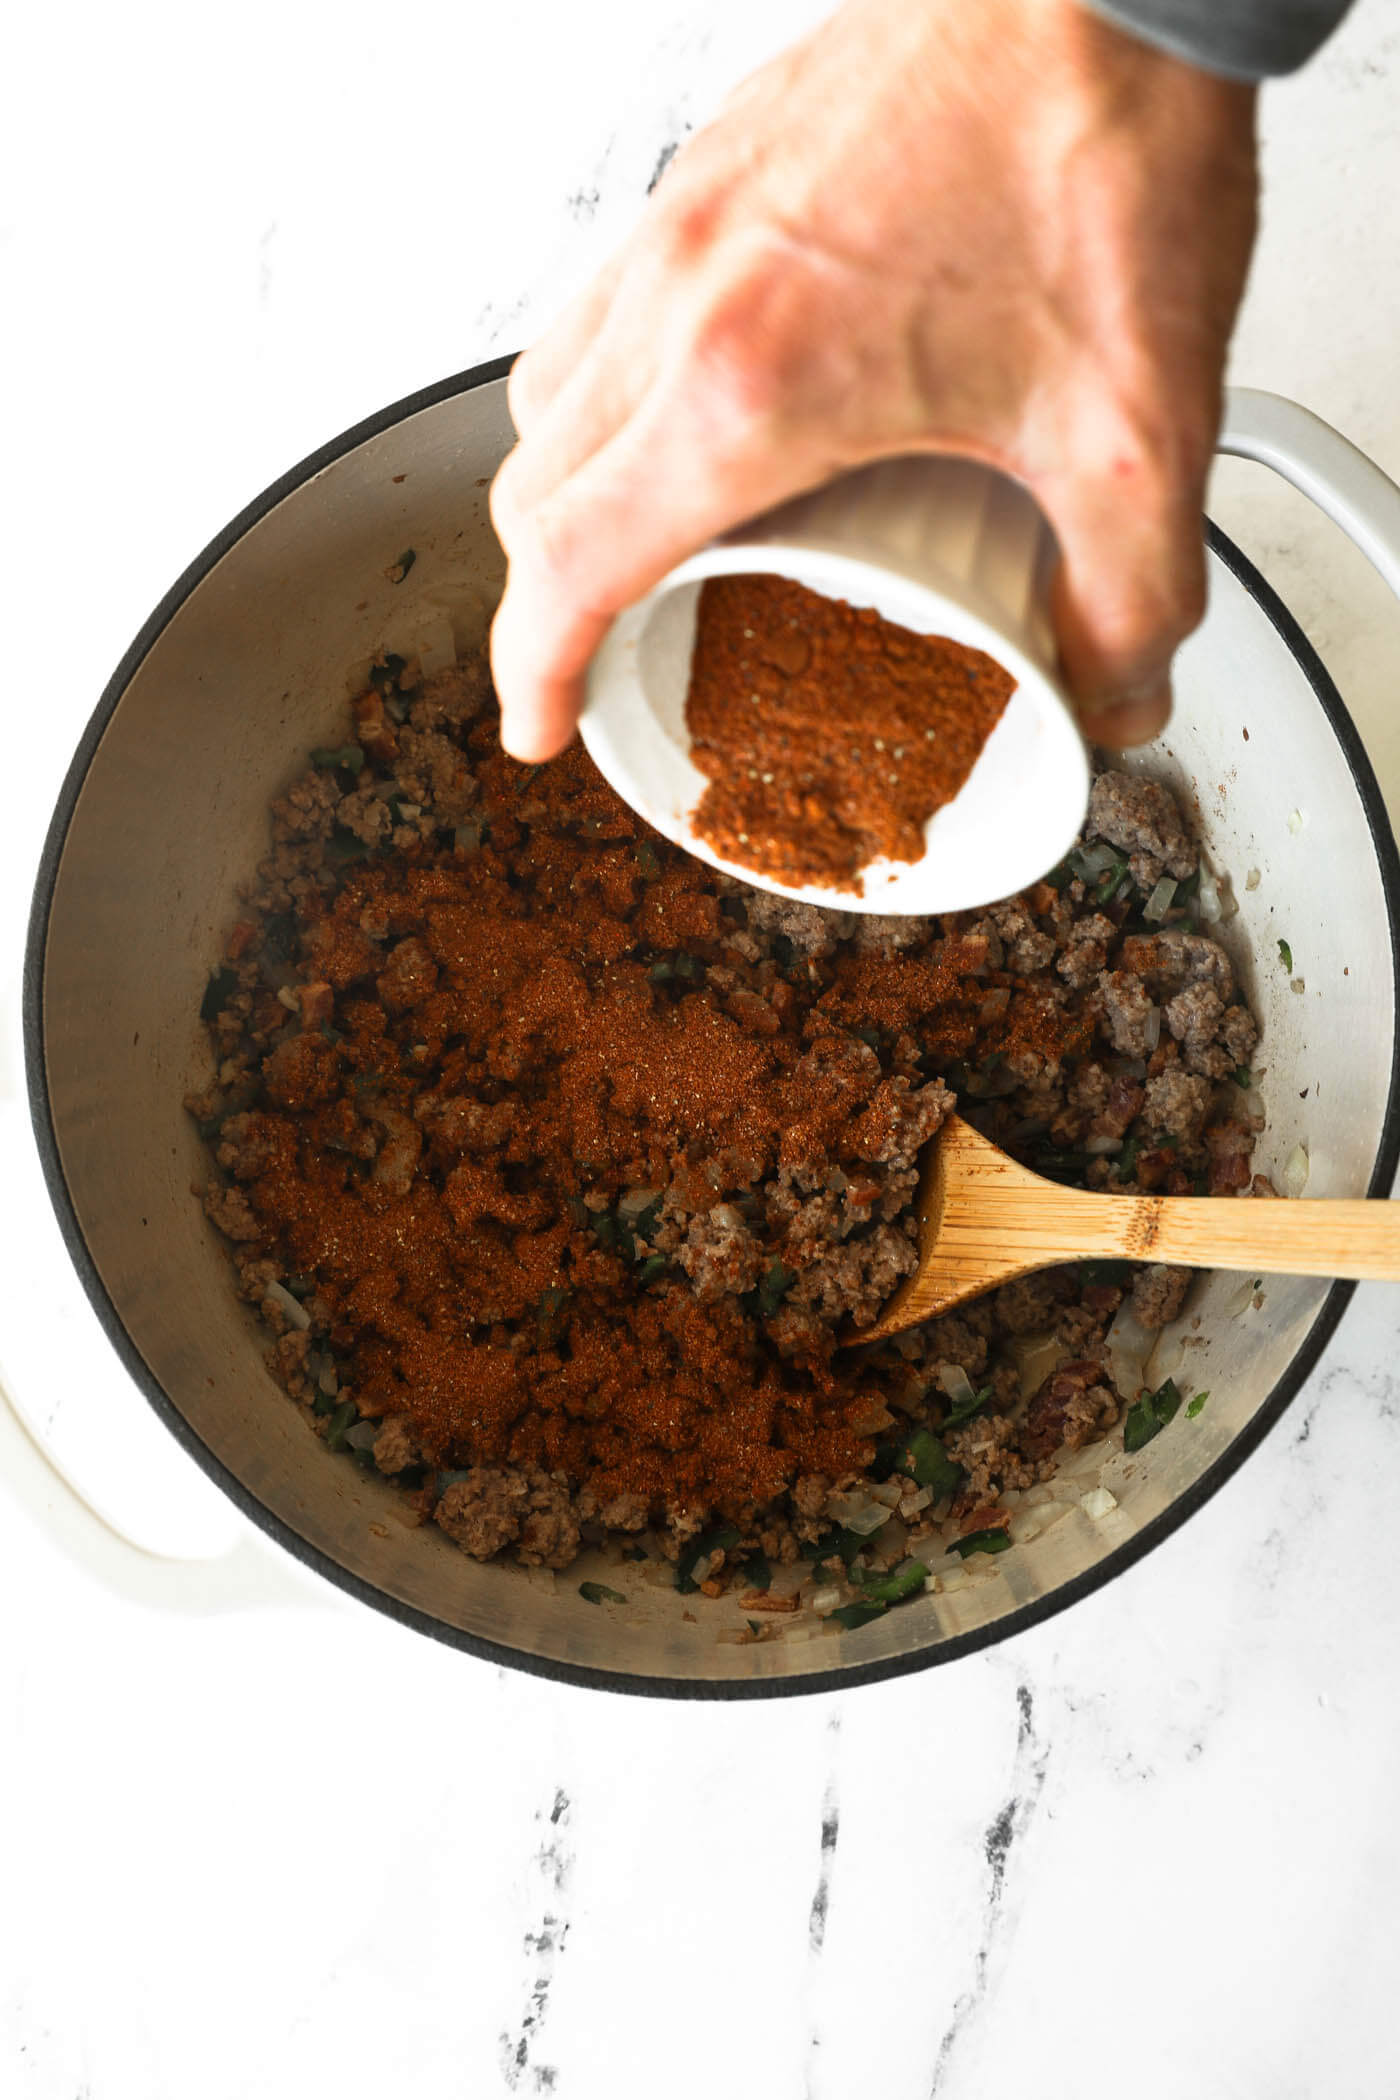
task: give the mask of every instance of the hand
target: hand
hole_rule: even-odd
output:
[[[510,571],[491,640],[506,748],[524,760],[552,757],[574,734],[586,665],[614,616],[715,534],[841,471],[881,456],[929,449],[977,456],[1023,479],[1051,519],[1062,548],[1053,611],[1064,667],[1092,739],[1122,746],[1156,735],[1170,712],[1170,657],[1204,611],[1202,501],[1219,418],[1222,369],[1256,227],[1254,91],[1158,53],[1065,0],[851,0],[825,27],[752,77],[674,163],[623,250],[511,374],[509,402],[521,439],[495,479],[491,505]]]

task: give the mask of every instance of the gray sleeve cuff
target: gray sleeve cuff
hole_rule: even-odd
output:
[[[1224,76],[1253,80],[1289,73],[1306,63],[1345,16],[1351,0],[1086,0],[1093,11],[1162,50]]]

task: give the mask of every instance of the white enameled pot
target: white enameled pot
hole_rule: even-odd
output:
[[[1132,1563],[1224,1483],[1298,1391],[1342,1311],[1351,1287],[1280,1279],[1242,1307],[1238,1278],[1210,1277],[1191,1303],[1200,1326],[1162,1344],[1211,1404],[1130,1459],[1110,1443],[1075,1457],[1074,1484],[1108,1486],[1116,1504],[1097,1521],[1066,1499],[1041,1535],[861,1630],[838,1634],[803,1614],[777,1640],[747,1646],[716,1638],[743,1623],[736,1602],[681,1599],[624,1566],[605,1578],[632,1593],[628,1608],[596,1609],[577,1595],[586,1564],[549,1587],[511,1567],[475,1564],[436,1532],[391,1521],[395,1490],[328,1454],[269,1380],[259,1325],[233,1294],[223,1247],[189,1195],[203,1156],[180,1095],[208,1067],[197,1012],[208,969],[233,912],[234,886],[265,850],[267,806],[316,743],[339,740],[348,679],[381,648],[464,647],[482,638],[504,570],[487,514],[485,487],[512,442],[503,363],[477,369],[384,411],[297,467],[231,524],[176,584],[135,640],[98,705],[63,786],[37,879],[26,971],[26,1046],[32,1110],[52,1196],[75,1264],[118,1354],[173,1433],[270,1542],[250,1536],[232,1560],[194,1571],[147,1565],[136,1587],[183,1602],[275,1596],[290,1554],[341,1592],[465,1650],[579,1682],[680,1695],[736,1696],[827,1688],[921,1667],[998,1639],[1071,1602]],[[1214,867],[1231,876],[1240,911],[1226,929],[1262,1027],[1267,1125],[1258,1163],[1275,1174],[1300,1140],[1311,1153],[1310,1196],[1388,1193],[1396,1165],[1397,858],[1371,769],[1326,672],[1282,605],[1227,541],[1210,531],[1210,614],[1181,657],[1171,730],[1133,765],[1170,781],[1196,810]],[[1343,439],[1291,404],[1247,394],[1231,399],[1224,444],[1273,465],[1315,496],[1400,587],[1400,493]],[[61,1509],[66,1544],[121,1588],[133,1585],[128,1551],[75,1501]],[[50,1511],[65,1493],[2,1407],[9,1479]],[[417,559],[400,584],[385,575],[410,545]]]

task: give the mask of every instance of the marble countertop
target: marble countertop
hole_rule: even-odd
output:
[[[0,2090],[31,2100],[208,2100],[526,2095],[958,2100],[1022,2089],[1057,2100],[1394,2095],[1393,1952],[1400,1926],[1400,1814],[1393,1779],[1400,1687],[1400,1421],[1394,1289],[1362,1289],[1309,1386],[1244,1471],[1145,1564],[1032,1634],[923,1676],[847,1694],[740,1706],[671,1705],[560,1688],[478,1663],[306,1589],[262,1606],[197,1615],[99,1588],[0,1487],[0,1768],[7,1780],[0,1867]],[[17,299],[7,329],[7,816],[0,837],[0,1368],[19,1403],[114,1522],[162,1554],[209,1554],[237,1542],[238,1522],[126,1383],[69,1273],[28,1140],[16,1017],[24,907],[47,816],[77,734],[129,637],[194,552],[287,464],[388,399],[531,338],[629,226],[659,165],[742,73],[823,11],[811,0],[422,6],[395,20],[377,8],[252,0],[234,14],[135,0],[123,10],[28,9],[11,37],[28,88],[8,117],[1,250]],[[1400,268],[1387,201],[1400,193],[1400,0],[1363,0],[1323,59],[1266,97],[1266,228],[1235,350],[1234,378],[1296,395],[1400,475]],[[1400,811],[1400,609],[1341,536],[1260,469],[1222,468],[1211,508],[1281,590],[1334,673]]]

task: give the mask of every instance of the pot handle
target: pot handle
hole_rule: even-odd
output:
[[[322,1605],[336,1600],[336,1593],[293,1567],[249,1532],[227,1554],[205,1561],[176,1560],[144,1550],[101,1515],[65,1476],[29,1428],[0,1381],[0,1480],[42,1531],[62,1552],[110,1593],[125,1600],[181,1614],[206,1615],[233,1609],[272,1605]]]
[[[1346,533],[1396,595],[1400,597],[1400,488],[1365,454],[1318,416],[1288,398],[1252,388],[1227,388],[1219,451],[1268,465],[1312,501]]]

